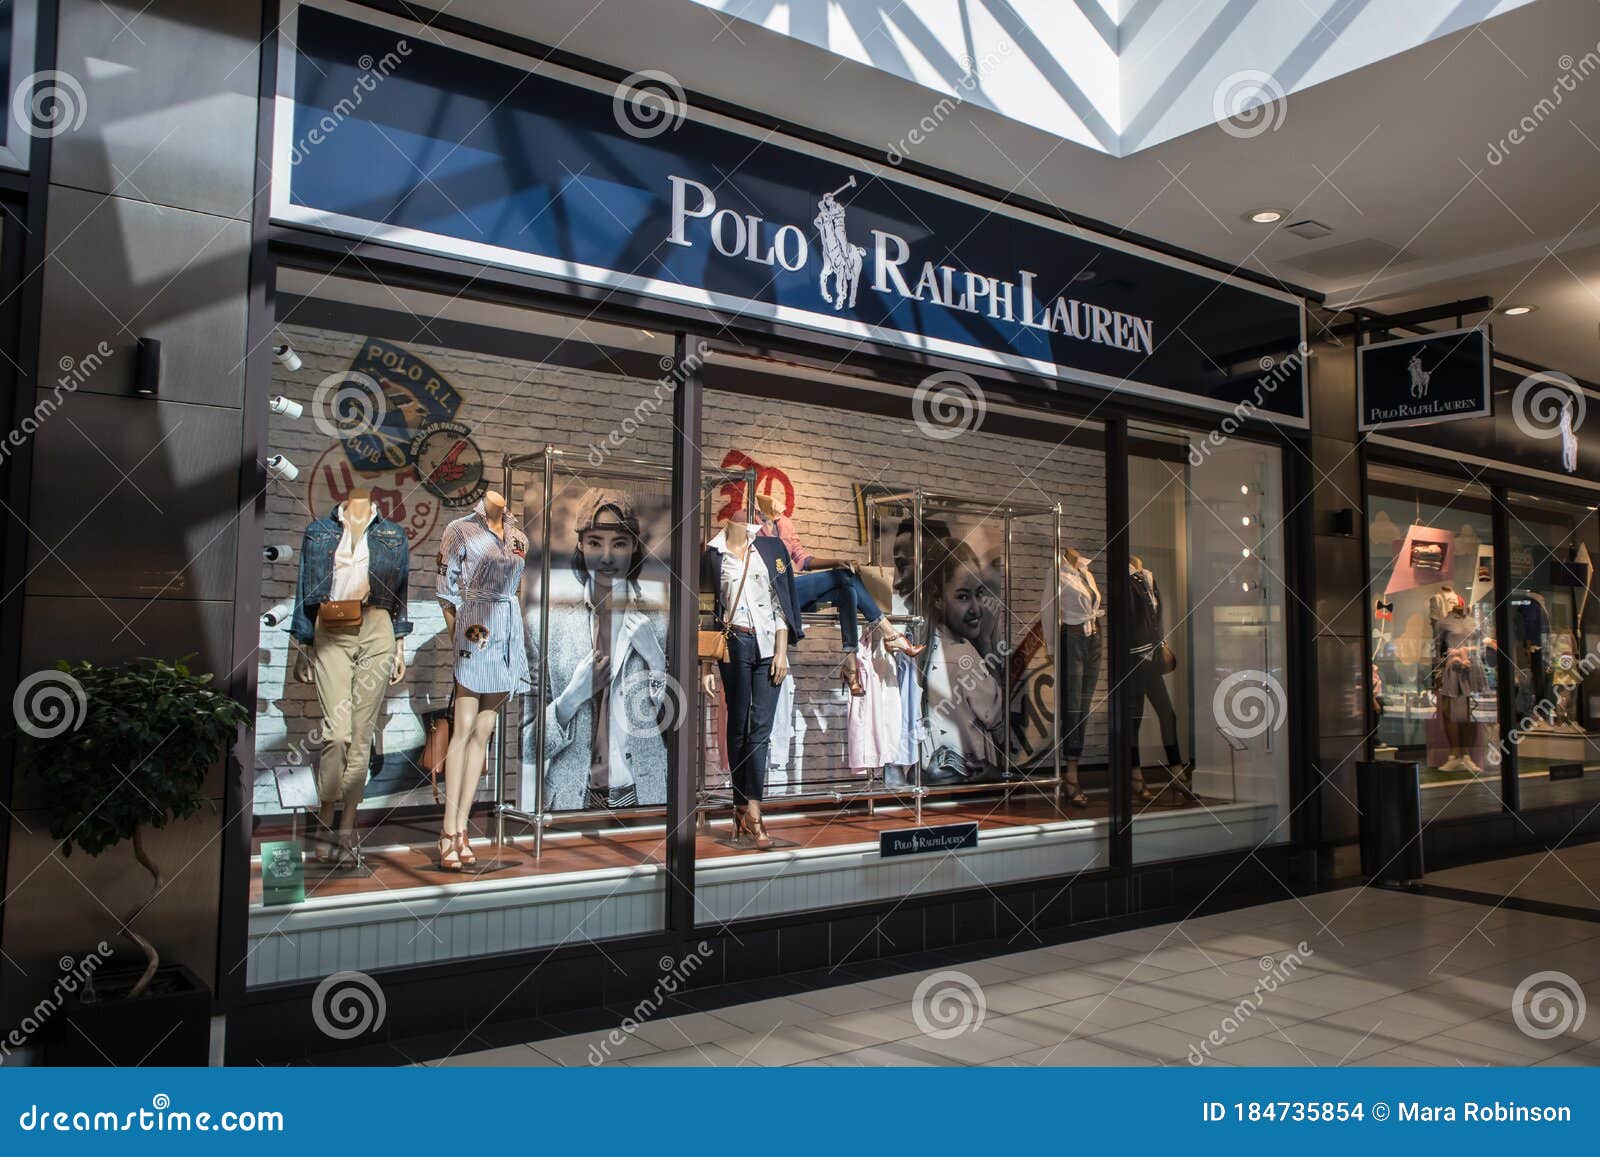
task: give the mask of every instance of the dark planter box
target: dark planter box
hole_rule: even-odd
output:
[[[211,991],[199,977],[182,964],[162,964],[144,995],[133,1001],[125,997],[144,969],[108,969],[95,975],[94,984],[98,999],[92,1003],[73,1002],[63,1007],[55,1017],[44,1051],[45,1064],[57,1066],[125,1067],[142,1066],[206,1066],[209,1062]]]

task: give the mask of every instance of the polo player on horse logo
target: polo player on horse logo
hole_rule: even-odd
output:
[[[1420,353],[1415,353],[1408,362],[1407,368],[1410,378],[1410,394],[1415,399],[1424,399],[1427,395],[1432,372],[1423,370]]]
[[[839,189],[824,194],[818,205],[819,211],[814,221],[821,239],[823,260],[819,281],[819,290],[825,301],[833,305],[836,311],[842,310],[848,301],[850,307],[854,307],[865,254],[864,247],[850,243],[846,234],[844,207],[837,202],[836,195],[857,184],[853,175]],[[834,279],[834,289],[831,295],[827,284],[830,274]]]

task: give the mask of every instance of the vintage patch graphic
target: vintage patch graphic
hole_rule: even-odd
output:
[[[458,422],[441,422],[423,428],[412,441],[411,454],[423,485],[450,509],[473,506],[488,489],[488,478],[483,455],[471,437],[470,427]]]
[[[416,435],[426,426],[452,419],[461,407],[461,395],[433,366],[409,350],[378,338],[367,337],[343,376],[350,381],[375,383],[381,393],[377,413],[363,412],[360,420],[352,426],[352,433],[340,439],[351,464],[359,471],[375,471],[413,465],[412,445]]]
[[[355,472],[337,445],[324,452],[312,469],[307,488],[307,509],[312,518],[323,517],[347,498],[353,488],[366,488],[372,492],[372,500],[383,516],[404,528],[409,547],[415,549],[429,539],[438,521],[441,505],[439,498],[425,489],[416,469],[409,466],[369,473]]]

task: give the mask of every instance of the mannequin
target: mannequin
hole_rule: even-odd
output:
[[[857,654],[859,642],[857,616],[864,613],[870,628],[878,631],[889,653],[903,653],[912,658],[920,656],[926,648],[909,642],[893,625],[876,603],[859,575],[857,561],[841,558],[820,558],[806,551],[791,520],[783,514],[777,501],[771,494],[757,494],[756,501],[761,520],[761,535],[781,538],[796,568],[795,586],[802,613],[829,604],[837,607],[844,656],[841,669],[843,685],[857,698],[865,693],[859,674]]]
[[[1458,602],[1434,630],[1435,657],[1434,674],[1440,718],[1451,755],[1438,766],[1440,771],[1466,771],[1476,774],[1483,770],[1471,758],[1470,751],[1477,727],[1471,717],[1472,695],[1488,692],[1488,683],[1479,654],[1480,643],[1476,624],[1466,613],[1466,607]]]
[[[304,535],[292,633],[298,648],[292,673],[299,682],[314,684],[323,720],[320,728],[323,744],[317,767],[319,846],[315,856],[323,864],[356,867],[360,859],[354,828],[366,782],[372,742],[385,688],[397,684],[405,674],[403,639],[412,627],[404,618],[408,588],[409,552],[403,529],[380,516],[369,489],[357,488],[327,517],[312,521]],[[347,606],[359,602],[360,610],[354,621],[332,622],[333,604]],[[338,831],[334,833],[335,811],[339,812]]]
[[[1166,642],[1163,623],[1164,610],[1158,585],[1152,572],[1146,569],[1138,556],[1129,556],[1130,616],[1130,660],[1125,701],[1128,708],[1127,733],[1133,771],[1133,792],[1141,802],[1152,802],[1156,795],[1146,788],[1141,767],[1139,738],[1145,699],[1150,701],[1161,730],[1166,765],[1171,778],[1178,782],[1193,766],[1184,764],[1178,744],[1177,716],[1165,683],[1165,676],[1157,666]]]
[[[803,637],[792,558],[779,537],[758,537],[760,526],[735,521],[723,523],[701,558],[701,592],[711,592],[717,629],[724,630],[729,657],[720,663],[721,683],[727,698],[727,754],[734,800],[734,839],[751,838],[759,850],[773,846],[761,812],[778,689],[789,673],[788,646]],[[715,694],[710,671],[704,673],[707,696]]]
[[[1087,807],[1089,800],[1080,787],[1079,762],[1101,661],[1103,632],[1099,619],[1104,615],[1102,595],[1089,568],[1089,560],[1069,545],[1062,552],[1054,584],[1048,583],[1040,616],[1047,651],[1056,659],[1058,741],[1062,744],[1068,804],[1074,807]]]
[[[500,491],[488,490],[470,515],[448,524],[442,540],[436,591],[455,656],[452,732],[445,759],[446,794],[438,852],[440,869],[453,872],[472,867],[477,863],[468,838],[471,806],[486,764],[486,754],[500,708],[509,694],[530,687],[526,650],[518,599],[528,544]]]

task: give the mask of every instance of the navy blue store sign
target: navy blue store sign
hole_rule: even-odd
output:
[[[979,826],[976,822],[959,823],[880,832],[880,858],[948,851],[977,847]]]
[[[1400,427],[1483,416],[1491,412],[1490,374],[1492,355],[1489,332],[1481,326],[1419,337],[1369,344],[1358,348],[1358,400],[1361,430]]]
[[[765,320],[1223,410],[1248,401],[1267,418],[1304,426],[1303,362],[1262,387],[1304,338],[1301,300],[893,169],[672,101],[645,118],[622,86],[335,0],[291,12],[281,38],[273,215],[278,220]]]

